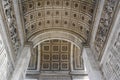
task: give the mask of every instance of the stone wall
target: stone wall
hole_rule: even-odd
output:
[[[106,58],[101,66],[102,72],[103,70],[103,75],[105,76],[106,80],[120,80],[120,31],[117,35],[116,33],[117,37],[115,39],[114,45],[112,45],[108,52],[108,56],[107,54]]]
[[[11,76],[11,75],[13,72],[13,67],[11,61],[8,57],[8,55],[6,51],[2,40],[1,35],[0,36],[0,80],[10,80]]]
[[[107,43],[106,48],[103,54],[104,54],[102,58],[101,64],[100,64],[102,72],[103,76],[104,74],[105,80],[120,80],[120,18],[119,13],[120,15],[120,9],[118,11],[117,9],[117,14],[116,14],[112,30],[111,31],[109,38],[109,41]],[[120,3],[119,6],[120,7]]]

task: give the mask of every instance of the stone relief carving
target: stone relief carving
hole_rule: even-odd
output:
[[[98,54],[99,57],[101,54],[101,52],[106,42],[109,31],[110,30],[113,17],[114,12],[115,14],[115,9],[119,0],[106,0],[105,3],[102,14],[99,25],[95,40],[95,48]]]
[[[2,0],[3,4],[3,8],[5,15],[6,20],[7,22],[10,35],[12,44],[13,44],[13,47],[15,51],[16,54],[18,50],[20,45],[19,38],[19,34],[18,36],[17,30],[16,17],[15,17],[13,5],[12,0]]]

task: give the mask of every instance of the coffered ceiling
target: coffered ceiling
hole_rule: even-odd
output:
[[[41,32],[49,31],[52,30],[56,30],[68,32],[79,35],[79,36],[85,40],[88,40],[88,38],[91,32],[92,26],[92,21],[95,5],[95,0],[22,0],[21,5],[22,3],[22,11],[24,22],[24,24],[26,36],[27,39],[31,37],[35,34]]]
[[[81,54],[82,56],[82,48],[79,48],[71,43],[67,41],[63,40],[54,39],[52,40],[48,40],[41,43],[34,47],[34,48],[30,61],[28,68],[28,71],[31,71],[29,70],[33,71],[37,70],[41,72],[50,71],[48,72],[55,71],[66,71],[68,72],[72,70],[73,71],[77,71],[84,70],[84,67],[82,58]]]
[[[20,6],[22,11],[22,15],[25,33],[26,38],[29,42],[33,36],[35,36],[46,32],[53,31],[59,31],[66,32],[78,37],[82,40],[87,43],[87,42],[89,39],[92,29],[93,19],[93,15],[95,11],[95,7],[96,3],[95,0],[23,0],[20,2]],[[71,44],[73,44],[69,42],[65,43],[62,43],[62,40],[56,40],[58,41],[57,43],[53,42],[54,40],[49,39],[48,42],[43,42],[39,44],[36,45],[35,50],[35,51],[32,56],[31,59],[28,69],[31,70],[39,70],[40,68],[40,71],[69,71],[71,70],[71,66],[70,64],[74,65],[73,68],[73,70],[84,70],[84,68],[81,56],[81,52],[82,48],[78,49],[74,44],[71,48]],[[73,56],[70,55],[74,52]],[[65,53],[64,49],[67,49]],[[73,62],[69,60],[73,59]],[[62,34],[62,36],[66,36],[63,34]],[[52,35],[48,35],[46,36],[50,36]],[[48,49],[48,51],[45,50]],[[39,37],[42,38],[44,37]],[[72,53],[70,52],[73,51]],[[37,66],[40,65],[39,67]],[[57,52],[56,50],[57,48]]]

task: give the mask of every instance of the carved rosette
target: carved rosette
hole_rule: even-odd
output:
[[[109,32],[111,28],[112,20],[114,16],[113,13],[114,15],[117,4],[119,1],[120,0],[105,0],[105,2],[103,10],[99,24],[96,36],[95,41],[95,49],[97,52],[99,57],[103,56],[102,55],[101,53],[105,45]]]
[[[7,23],[8,29],[9,32],[8,33],[10,34],[11,42],[16,56],[20,45],[19,37],[17,27],[16,19],[14,11],[13,3],[12,0],[2,0],[3,8],[5,16],[5,19]]]

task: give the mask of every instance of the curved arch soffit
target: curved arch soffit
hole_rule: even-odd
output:
[[[82,43],[85,41],[81,41],[83,40],[79,37],[75,35],[68,32],[60,31],[50,31],[42,33],[30,38],[28,41],[32,41],[33,43],[33,45],[34,47],[44,41],[49,40],[56,39],[65,40],[72,43],[78,47],[78,48],[82,48]]]

